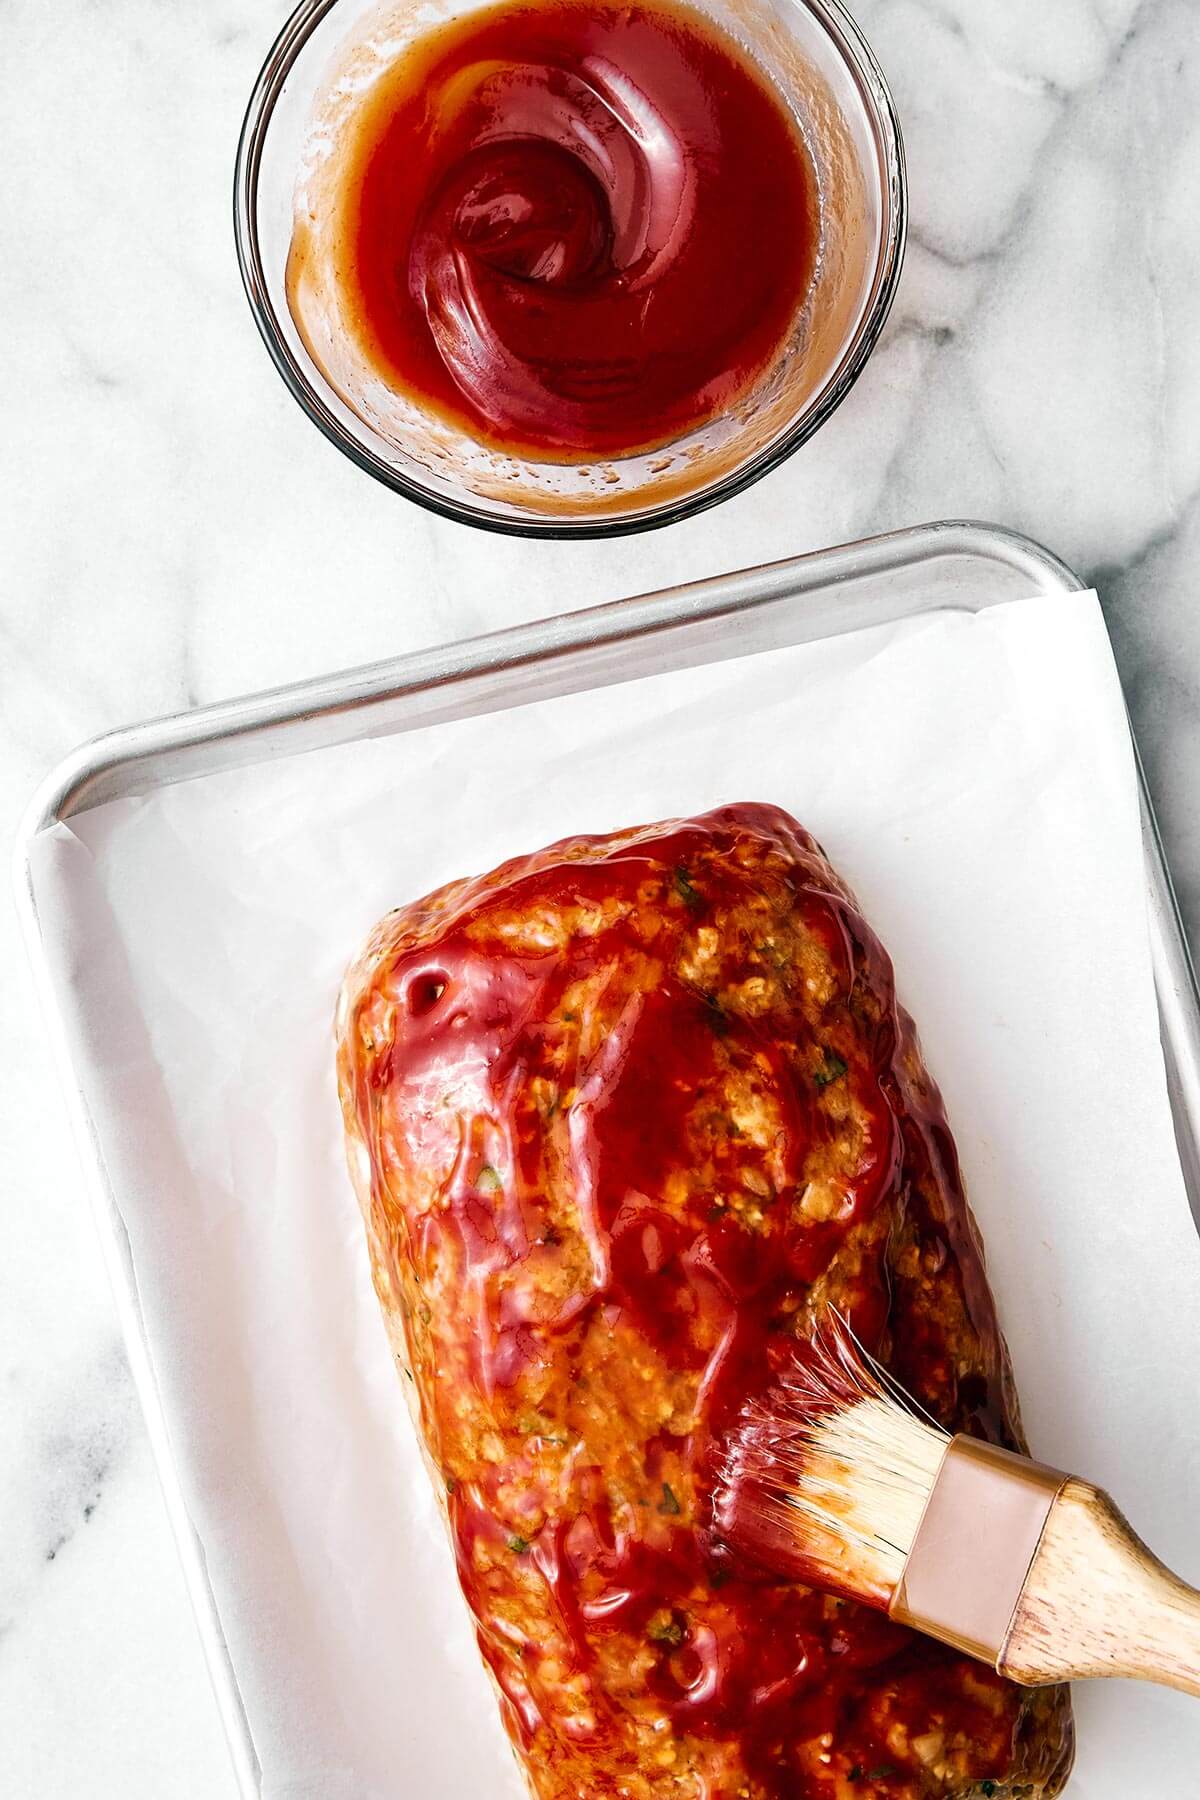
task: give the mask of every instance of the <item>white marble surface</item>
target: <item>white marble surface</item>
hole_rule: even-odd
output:
[[[9,839],[35,780],[73,743],[111,725],[502,624],[937,516],[987,517],[1038,536],[1097,583],[1106,607],[1186,913],[1200,933],[1200,839],[1188,801],[1200,769],[1200,609],[1190,573],[1200,553],[1200,19],[1195,0],[861,0],[859,12],[892,79],[908,134],[914,230],[902,291],[883,346],[837,419],[792,462],[742,499],[671,532],[599,546],[529,545],[475,535],[420,513],[370,483],[316,435],[287,396],[261,350],[238,285],[229,224],[230,171],[243,102],[283,10],[272,0],[216,0],[188,10],[148,0],[7,2],[0,64],[6,254],[0,262],[0,352],[6,366],[0,512],[0,807]],[[234,1790],[90,1224],[85,1214],[10,909],[0,909],[0,1157],[5,1201],[0,1250],[0,1790],[16,1800],[227,1800]]]

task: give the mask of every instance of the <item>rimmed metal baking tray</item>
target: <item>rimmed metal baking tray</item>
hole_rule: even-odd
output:
[[[95,739],[66,758],[38,790],[26,815],[15,852],[18,903],[129,1353],[241,1792],[250,1800],[262,1794],[259,1764],[207,1574],[203,1547],[186,1510],[154,1378],[126,1232],[71,1058],[42,944],[42,920],[32,883],[29,852],[37,834],[99,805],[224,770],[373,736],[393,734],[674,669],[822,639],[942,611],[979,612],[1003,602],[1043,595],[1048,604],[1085,586],[1067,566],[1032,540],[980,523],[945,521],[611,604],[134,726]],[[1200,1223],[1200,994],[1153,811],[1138,758],[1150,939],[1166,1074],[1185,1186]]]

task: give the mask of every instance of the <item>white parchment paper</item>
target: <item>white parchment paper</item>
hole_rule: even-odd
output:
[[[190,1511],[198,1529],[270,1800],[515,1800],[519,1794],[376,1312],[359,1221],[344,1170],[332,1070],[331,1015],[342,969],[377,916],[443,882],[574,831],[601,831],[746,798],[780,802],[820,837],[891,951],[954,1125],[1038,1454],[1110,1486],[1148,1540],[1183,1572],[1200,1578],[1199,1251],[1178,1168],[1157,1034],[1133,768],[1120,691],[1095,597],[1079,596],[933,618],[221,775],[98,809],[38,840],[33,866],[52,970],[109,1175],[124,1213],[158,1382]],[[1163,1692],[1114,1683],[1079,1689],[1079,1800],[1139,1800],[1192,1792],[1200,1778],[1200,1705]]]

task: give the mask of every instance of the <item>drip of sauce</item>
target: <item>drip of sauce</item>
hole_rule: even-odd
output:
[[[813,280],[819,236],[817,181],[799,129],[747,55],[705,16],[671,0],[543,0],[538,6],[495,6],[427,34],[375,83],[347,131],[340,195],[345,217],[338,277],[344,320],[384,383],[495,447],[515,454],[581,457],[627,453],[670,440],[733,406],[778,355]]]

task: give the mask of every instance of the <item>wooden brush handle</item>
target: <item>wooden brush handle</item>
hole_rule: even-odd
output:
[[[1123,1677],[1160,1683],[1200,1697],[1200,1593],[1177,1578],[1141,1542],[1105,1492],[1072,1479],[1065,1484],[1050,1513],[997,1665],[1001,1673],[1024,1685],[1035,1686],[1076,1678]]]

